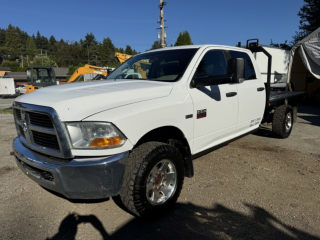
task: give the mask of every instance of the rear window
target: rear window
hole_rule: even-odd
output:
[[[230,54],[232,58],[241,58],[245,59],[245,80],[249,80],[256,79],[256,75],[254,67],[252,62],[248,54],[243,52],[234,51],[230,51]]]

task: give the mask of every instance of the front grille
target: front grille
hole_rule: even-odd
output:
[[[19,125],[19,131],[21,135],[25,138],[25,134],[23,129],[21,125]]]
[[[32,133],[34,143],[40,146],[42,146],[53,149],[59,150],[59,144],[56,135],[53,135],[40,132],[35,131],[31,131]]]
[[[17,119],[21,120],[21,110],[19,109],[15,109],[15,112]]]
[[[30,121],[30,124],[42,127],[49,128],[53,128],[53,125],[51,120],[49,116],[44,114],[41,114],[33,112],[28,112],[29,117]]]
[[[27,147],[32,150],[52,157],[60,158],[65,159],[69,159],[73,158],[73,157],[68,141],[67,137],[64,131],[63,124],[59,121],[59,117],[57,113],[54,109],[47,107],[28,104],[24,103],[14,102],[13,105],[15,120],[16,129],[21,142]]]

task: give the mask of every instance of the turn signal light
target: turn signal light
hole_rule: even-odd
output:
[[[101,147],[116,146],[122,143],[122,139],[121,138],[117,136],[118,137],[104,138],[96,138],[91,142],[90,147]]]

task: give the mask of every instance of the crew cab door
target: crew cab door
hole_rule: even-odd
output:
[[[238,101],[237,88],[236,84],[215,84],[210,86],[194,88],[189,87],[189,91],[193,101],[194,108],[193,112],[194,130],[194,134],[193,155],[233,138],[236,130],[238,111]],[[197,62],[192,74],[192,79],[201,78],[207,78],[213,80],[220,76],[226,75],[228,70],[227,67],[227,60],[224,50],[214,49],[206,49],[202,54]]]
[[[245,59],[245,82],[236,85],[238,94],[239,105],[238,122],[235,137],[240,136],[255,129],[259,127],[264,113],[265,108],[266,94],[264,82],[261,77],[260,72],[255,70],[255,60],[250,58],[249,54],[245,52],[231,50],[225,53],[232,58],[241,58]]]

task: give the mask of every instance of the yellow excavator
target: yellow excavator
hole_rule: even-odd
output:
[[[147,78],[147,72],[150,67],[151,64],[147,61],[142,60],[137,62],[134,65],[134,72],[140,74],[142,78]],[[133,55],[123,54],[124,53],[115,52],[115,57],[119,62],[121,64],[125,62],[132,57],[133,57]]]
[[[128,59],[132,57],[132,55],[125,54],[117,52],[115,52],[115,57],[119,62],[121,64],[128,60]]]
[[[106,77],[113,69],[94,66],[86,64],[84,67],[79,67],[71,76],[67,82],[68,83],[76,81],[84,81],[84,74],[88,74],[88,73],[97,75],[94,79],[96,80],[101,79],[105,79]]]

